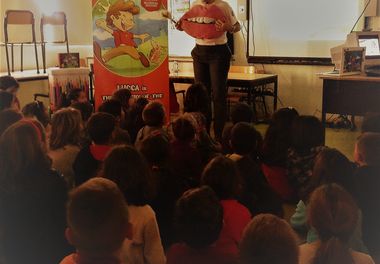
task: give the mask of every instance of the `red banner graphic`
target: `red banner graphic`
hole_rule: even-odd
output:
[[[161,16],[162,9],[166,4],[166,0],[144,0],[140,3],[129,0],[93,0],[93,37],[94,43],[95,103],[97,108],[105,100],[109,98],[116,89],[129,89],[134,98],[144,97],[150,100],[158,100],[162,102],[169,114],[169,81],[168,58],[168,33],[167,20]],[[165,4],[160,2],[165,1]]]

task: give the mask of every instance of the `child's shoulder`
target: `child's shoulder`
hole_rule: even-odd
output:
[[[71,254],[63,258],[63,260],[59,263],[62,264],[74,264],[78,263],[76,261],[76,253],[72,253],[74,254]]]

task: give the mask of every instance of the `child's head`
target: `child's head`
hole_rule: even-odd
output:
[[[170,144],[168,139],[167,136],[160,133],[152,133],[142,141],[139,151],[140,151],[150,165],[155,166],[160,166],[165,165],[165,164],[169,158],[170,150]]]
[[[293,123],[291,132],[292,134],[292,146],[299,155],[305,155],[309,153],[311,149],[315,147],[324,145],[324,138],[325,134],[323,125],[317,117],[311,116],[300,116],[295,118]]]
[[[327,148],[323,150],[316,156],[312,175],[308,189],[305,198],[306,198],[318,187],[324,184],[335,183],[339,184],[344,187],[349,191],[352,191],[353,184],[354,166],[346,156],[336,149],[331,148]]]
[[[374,133],[368,132],[363,134],[358,138],[358,139],[355,146],[355,151],[354,156],[355,162],[359,164],[361,166],[366,165],[375,166],[379,166],[380,162],[380,133]]]
[[[86,124],[88,120],[91,116],[93,112],[93,107],[91,103],[87,101],[88,102],[78,102],[74,103],[69,107],[76,109],[80,111],[83,123]]]
[[[243,122],[238,122],[240,123],[235,124],[232,129],[231,132],[231,138],[230,143],[234,153],[241,155],[247,155],[251,153],[256,150],[259,134],[251,124]]]
[[[67,221],[68,227],[66,231],[66,236],[71,244],[75,246],[79,253],[85,253],[91,255],[102,255],[113,254],[121,248],[123,242],[127,235],[129,226],[129,218],[127,206],[122,194],[115,183],[106,179],[97,177],[89,180],[73,190],[70,194],[67,206]]]
[[[199,83],[195,83],[197,84],[193,84],[187,89],[184,104],[184,111],[187,112],[206,112],[209,106],[209,101],[208,94],[206,88],[203,84]]]
[[[175,225],[180,239],[190,247],[196,249],[204,248],[215,242],[218,238],[223,225],[223,210],[220,203],[213,190],[206,186],[188,190],[177,201],[175,213]]]
[[[1,76],[0,79],[0,90],[7,91],[13,94],[14,94],[18,91],[19,87],[19,83],[18,82],[14,77],[10,76]]]
[[[32,120],[20,120],[12,125],[4,131],[0,138],[0,186],[2,186],[2,190],[13,191],[17,189],[21,186],[34,186],[34,184],[41,184],[39,179],[43,178],[44,174],[50,169],[51,163],[50,159],[47,157],[43,142],[43,136],[40,130]]]
[[[362,133],[369,132],[380,133],[380,113],[368,113],[370,114],[366,114],[363,120],[361,130]]]
[[[251,123],[253,120],[253,114],[252,107],[245,103],[239,102],[232,108],[231,115],[231,120],[233,124],[239,123],[240,122],[244,122]]]
[[[93,142],[98,145],[107,145],[109,144],[116,126],[116,121],[114,117],[111,114],[99,112],[94,114],[93,114],[88,121],[87,126],[87,130],[90,137]]]
[[[202,176],[202,185],[207,185],[213,189],[219,198],[220,200],[236,198],[239,192],[240,186],[240,179],[237,168],[234,162],[230,159],[223,156],[217,156],[208,163],[204,169]]]
[[[45,128],[50,124],[50,118],[47,110],[43,102],[37,100],[33,102],[26,105],[22,108],[22,112],[25,118],[34,118],[38,120]]]
[[[298,117],[298,112],[293,108],[288,107],[286,108],[282,108],[276,111],[271,118],[269,126],[265,134],[263,145],[263,159],[265,163],[272,165],[285,166],[286,162],[286,157],[288,149],[291,145],[291,138],[292,140],[291,132],[292,124],[295,118]]]
[[[163,126],[165,122],[165,111],[164,107],[161,102],[154,101],[147,104],[144,109],[142,115],[144,121],[147,126],[158,127]]]
[[[71,89],[67,95],[67,100],[69,104],[70,105],[77,102],[82,103],[87,102],[87,98],[86,94],[82,89],[78,88],[73,88],[75,89]]]
[[[113,148],[104,161],[103,174],[104,177],[111,180],[116,183],[122,192],[129,205],[145,205],[151,197],[153,189],[152,186],[152,182],[150,178],[150,171],[146,162],[142,155],[134,148],[130,146],[118,146]]]
[[[174,122],[172,127],[173,129],[173,133],[176,139],[180,141],[189,142],[193,140],[195,136],[195,129],[191,121],[185,117],[183,116],[182,116],[177,118]]]
[[[115,99],[109,99],[105,101],[99,106],[98,111],[101,112],[108,113],[112,115],[116,118],[119,122],[122,117],[122,107],[121,102]]]
[[[0,111],[0,137],[6,129],[10,126],[23,118],[22,114],[20,112],[13,109],[5,109],[7,110]]]
[[[240,256],[241,264],[249,264],[253,263],[262,264],[298,264],[298,244],[296,235],[288,223],[284,220],[276,216],[269,214],[261,214],[254,217],[245,229],[240,245]]]
[[[329,184],[318,187],[312,194],[308,206],[308,222],[317,232],[321,243],[315,255],[313,263],[354,263],[352,259],[348,244],[357,224],[358,218],[358,208],[350,194],[343,188],[336,184]]]
[[[14,94],[13,94],[9,92],[0,90],[0,111],[11,108],[15,109],[17,108],[15,105],[15,98]]]
[[[54,113],[52,120],[52,125],[50,139],[50,149],[53,150],[61,148],[67,145],[75,145],[79,146],[81,138],[82,121],[80,112],[73,108],[63,108]]]
[[[119,89],[114,92],[112,96],[112,99],[118,100],[121,104],[123,109],[126,110],[132,105],[134,100],[131,96],[132,96],[130,90],[128,89]]]

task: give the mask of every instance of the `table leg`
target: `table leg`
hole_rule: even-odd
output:
[[[274,111],[273,111],[274,113],[277,109],[277,103],[278,97],[277,99],[278,93],[278,78],[277,75],[274,81],[274,92],[273,105]]]

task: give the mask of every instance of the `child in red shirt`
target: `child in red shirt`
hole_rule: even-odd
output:
[[[175,212],[176,227],[179,238],[182,242],[174,244],[167,253],[167,264],[191,264],[195,263],[200,264],[231,264],[237,262],[237,254],[235,245],[226,243],[223,244],[219,243],[218,238],[223,226],[223,210],[213,190],[206,186],[199,188],[191,189],[185,192],[178,201]]]
[[[237,247],[240,241],[244,229],[251,219],[251,215],[248,209],[237,201],[237,197],[241,187],[241,180],[234,162],[228,158],[222,156],[218,156],[210,161],[210,162],[203,171],[202,180],[202,184],[210,186],[216,193],[222,205],[224,214],[223,215],[224,224],[218,243],[228,243],[232,242]]]

